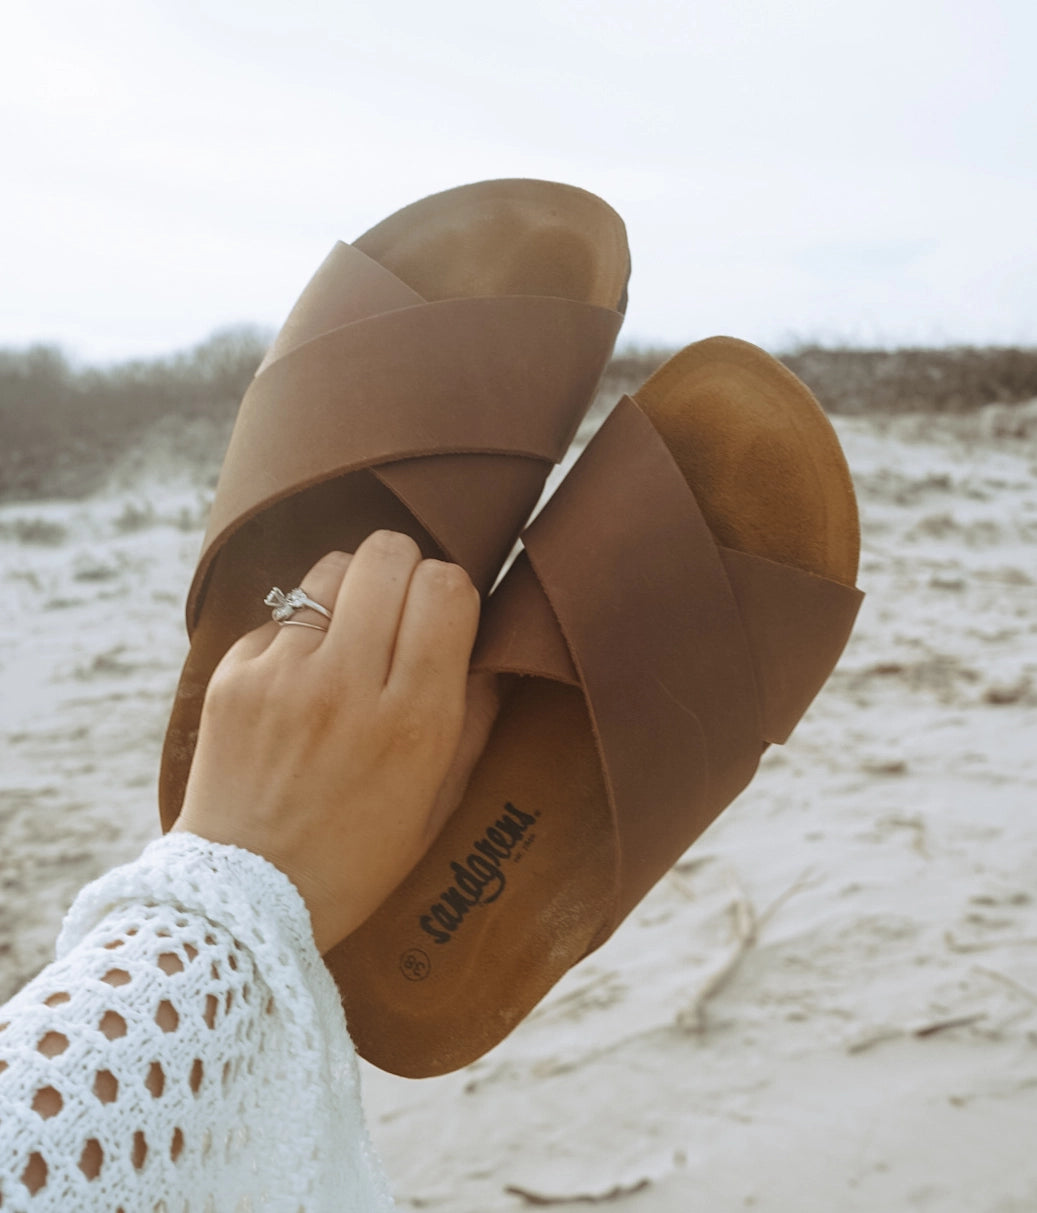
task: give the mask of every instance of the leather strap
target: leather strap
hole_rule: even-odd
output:
[[[862,595],[852,588],[718,547],[685,480],[653,426],[630,397],[622,400],[524,537],[526,554],[518,559],[491,601],[473,664],[477,668],[532,674],[583,686],[609,795],[617,839],[615,912],[593,945],[598,946],[712,820],[750,782],[767,739],[783,740],[834,665],[847,639]]]
[[[529,562],[528,552],[524,551],[519,554],[485,607],[470,665],[472,670],[543,678],[577,687],[581,685],[580,678],[550,601]]]
[[[312,277],[286,319],[256,372],[258,376],[270,365],[305,343],[344,325],[399,308],[418,305],[426,300],[392,273],[352,245],[337,242]]]
[[[456,299],[399,308],[350,323],[302,342],[265,366],[247,391],[230,441],[188,603],[188,628],[192,630],[200,612],[207,575],[218,550],[243,523],[279,500],[324,480],[364,468],[379,468],[379,476],[402,499],[450,557],[465,565],[478,583],[490,580],[539,494],[547,469],[562,457],[595,390],[623,318],[609,309],[557,298],[510,296]],[[491,460],[447,465],[439,460],[460,455],[491,456]],[[493,508],[472,510],[481,486]]]
[[[769,743],[783,744],[833,671],[849,638],[864,595],[858,589],[747,553],[720,547],[720,555],[738,606],[752,659],[758,689],[762,739]]]

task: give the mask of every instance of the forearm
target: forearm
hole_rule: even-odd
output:
[[[333,984],[315,949],[306,908],[288,879],[256,855],[179,833],[151,846],[137,863],[115,870],[81,893],[59,939],[59,958],[0,1010],[0,1129],[0,1191],[3,1210],[142,1209],[175,1196],[230,1209],[247,1199],[270,1209],[376,1209],[389,1204],[363,1125],[355,1061]]]

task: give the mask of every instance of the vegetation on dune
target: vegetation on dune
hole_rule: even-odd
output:
[[[843,414],[922,412],[959,413],[996,403],[1017,403],[1037,399],[1037,348],[1005,347],[970,347],[875,349],[803,345],[777,356],[810,387],[828,412]],[[674,352],[667,349],[627,350],[616,353],[607,371],[603,385],[613,396],[633,390]]]
[[[850,414],[916,412],[964,412],[994,403],[1012,404],[1037,399],[1037,349],[1013,347],[964,347],[875,350],[803,346],[781,358],[812,389],[829,411]]]
[[[167,357],[98,368],[77,366],[61,350],[47,345],[0,352],[0,500],[80,496],[101,486],[115,463],[145,440],[160,435],[166,448],[210,477],[216,473],[239,402],[265,350],[270,335],[251,326],[220,331],[193,349]],[[781,356],[832,413],[963,412],[993,403],[1012,404],[1037,398],[1037,349],[1013,347],[963,347],[887,350],[802,346]],[[632,391],[669,356],[672,350],[627,348],[618,350],[605,374],[600,401],[607,408],[623,393]]]
[[[160,423],[169,431],[174,446],[180,430],[187,446],[198,447],[198,428],[222,435],[212,451],[212,442],[201,444],[211,458],[219,461],[240,399],[265,351],[269,335],[250,326],[220,331],[188,351],[157,359],[132,361],[109,367],[76,367],[61,350],[47,345],[0,352],[0,500],[80,495],[100,486],[113,463]]]

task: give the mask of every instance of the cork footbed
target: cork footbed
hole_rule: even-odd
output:
[[[611,817],[585,703],[578,689],[539,679],[502,678],[502,710],[465,796],[425,859],[375,915],[326,958],[342,989],[349,1027],[361,1055],[382,1068],[411,1078],[444,1073],[473,1061],[505,1037],[567,970],[602,941],[612,904],[614,863]],[[807,389],[779,363],[751,345],[725,337],[690,345],[645,383],[634,397],[663,437],[721,543],[852,585],[856,577],[859,537],[856,505],[848,469],[831,425]],[[689,844],[708,823],[689,806]]]
[[[365,233],[353,244],[431,302],[447,298],[511,295],[547,295],[623,310],[630,267],[624,228],[619,216],[598,197],[575,187],[543,181],[518,179],[483,182],[446,191],[408,206]],[[297,586],[309,568],[329,550],[353,551],[372,530],[387,528],[411,534],[426,556],[445,556],[425,530],[375,474],[363,470],[322,483],[291,495],[239,528],[217,556],[176,695],[167,732],[159,784],[162,827],[168,830],[179,812],[193,754],[204,693],[215,666],[236,638],[270,619],[262,600],[271,586]],[[286,408],[286,441],[291,441],[291,410]]]
[[[571,299],[625,311],[629,258],[624,229],[616,214],[594,195],[575,187],[532,180],[501,180],[447,191],[401,209],[354,241],[354,246],[395,274],[427,300],[496,295],[538,295]]]

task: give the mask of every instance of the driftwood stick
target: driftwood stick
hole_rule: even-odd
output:
[[[733,868],[727,866],[726,873],[733,897],[727,908],[732,921],[734,940],[734,948],[715,971],[707,977],[688,1006],[679,1012],[675,1021],[678,1027],[686,1031],[697,1033],[705,1030],[705,1005],[722,990],[730,980],[746,955],[756,943],[762,926],[772,918],[787,900],[809,884],[813,869],[807,869],[766,908],[762,914],[758,915],[748,894]]]
[[[975,965],[972,970],[996,980],[1027,999],[1032,1005],[1037,1005],[1037,993],[1028,987],[1003,973],[980,965]]]
[[[728,869],[728,878],[734,894],[728,908],[732,923],[735,940],[733,949],[716,970],[706,978],[689,1005],[677,1014],[676,1025],[686,1031],[698,1033],[705,1030],[705,1005],[726,985],[757,938],[757,922],[754,908],[748,896],[733,870]]]
[[[506,1185],[504,1189],[506,1193],[518,1196],[529,1205],[539,1207],[579,1203],[590,1204],[602,1204],[641,1191],[650,1186],[651,1182],[647,1177],[629,1185],[618,1185],[607,1191],[600,1194],[579,1193],[550,1195],[512,1184]]]

